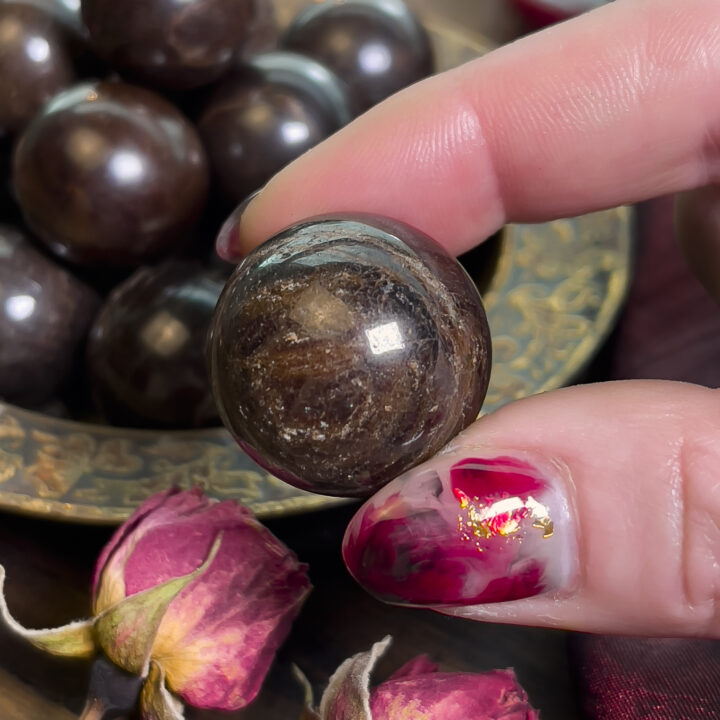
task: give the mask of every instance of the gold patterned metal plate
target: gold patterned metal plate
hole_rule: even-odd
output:
[[[114,524],[124,520],[147,497],[170,486],[203,486],[211,497],[234,498],[248,505],[261,517],[278,516],[328,507],[347,501],[310,494],[287,485],[260,469],[236,445],[225,429],[172,432],[129,430],[56,419],[0,403],[0,509],[53,518],[84,522]],[[484,297],[493,339],[493,371],[484,412],[490,412],[512,400],[567,384],[584,368],[611,329],[628,288],[632,249],[632,211],[624,207],[586,216],[544,224],[507,227],[499,237],[495,270],[485,288]],[[490,44],[441,23],[436,14],[424,17],[433,39],[440,68],[447,68],[486,52]],[[288,0],[279,13],[281,22],[302,3]],[[421,13],[427,4],[418,0]]]

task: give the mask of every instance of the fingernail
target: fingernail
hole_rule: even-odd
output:
[[[225,261],[236,263],[241,261],[245,255],[239,250],[240,230],[243,215],[250,203],[257,197],[261,190],[256,190],[248,196],[233,211],[223,224],[218,234],[215,247],[217,255]]]
[[[438,457],[387,485],[358,511],[347,529],[343,544],[343,556],[349,570],[358,582],[377,597],[390,603],[421,606],[455,606],[502,602],[572,589],[578,575],[578,556],[571,483],[567,471],[560,464],[514,454],[495,453],[469,454],[464,448]]]

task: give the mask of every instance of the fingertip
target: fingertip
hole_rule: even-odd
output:
[[[288,210],[293,198],[287,190],[281,190],[279,196],[276,191],[275,184],[275,177],[261,189],[252,194],[233,214],[233,224],[230,235],[231,243],[231,250],[236,258],[243,258],[282,229],[291,225],[302,217],[296,217]]]
[[[247,239],[248,234],[251,238],[253,236],[245,231],[249,211],[262,190],[257,190],[249,195],[241,204],[237,206],[224,222],[217,236],[215,247],[217,255],[222,259],[228,262],[238,262],[264,240]],[[252,231],[252,223],[250,226]]]
[[[715,151],[720,106],[714,89],[720,69],[716,32],[718,9],[716,0],[686,0],[681,11],[673,0],[654,0],[652,14],[646,2],[611,3],[607,7],[506,46],[479,59],[411,86],[375,107],[286,167],[267,185],[265,196],[248,207],[235,247],[244,254],[291,223],[323,213],[357,211],[388,216],[419,228],[456,255],[480,243],[507,222],[541,222],[671,193],[707,183]]]
[[[632,381],[570,388],[517,401],[479,420],[434,458],[384,488],[358,511],[345,536],[344,559],[353,576],[377,597],[391,603],[425,607],[476,620],[541,625],[593,632],[718,635],[720,631],[712,588],[717,581],[717,544],[715,528],[720,510],[713,497],[718,454],[714,440],[720,423],[715,391],[682,383]]]
[[[453,254],[460,254],[490,236],[505,220],[477,117],[464,90],[463,72],[449,72],[422,81],[387,99],[281,170],[266,186],[261,197],[247,208],[237,242],[242,252],[247,252],[285,227],[314,216],[335,212],[372,214],[407,223],[428,234]]]

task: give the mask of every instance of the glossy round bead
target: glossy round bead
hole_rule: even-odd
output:
[[[49,399],[69,372],[90,326],[93,316],[99,305],[99,298],[66,270],[47,258],[35,248],[23,233],[7,225],[0,225],[0,398],[23,405],[35,405]]]
[[[119,71],[148,84],[174,90],[188,90],[214,81],[230,66],[244,42],[253,30],[258,7],[270,0],[82,0],[82,14],[97,52]]]
[[[488,387],[491,351],[487,322],[479,294],[462,267],[430,238],[406,225],[383,218],[339,215],[313,219],[282,232],[248,255],[231,277],[215,311],[211,340],[211,370],[214,394],[222,419],[244,449],[260,464],[291,484],[314,492],[342,496],[367,496],[404,471],[433,455],[476,418]]]
[[[207,192],[208,174],[204,151],[193,127],[174,107],[154,93],[123,83],[99,82],[74,86],[53,99],[28,127],[15,151],[13,177],[17,198],[28,224],[55,253],[77,263],[113,266],[134,266],[172,250],[192,229],[201,214]]]
[[[151,427],[190,428],[206,425],[218,420],[211,394],[206,363],[206,340],[212,313],[223,286],[221,277],[190,262],[167,261],[155,267],[141,268],[113,291],[97,317],[91,332],[87,356],[94,397],[103,415],[113,424]]]
[[[74,82],[76,73],[73,63],[72,40],[69,32],[48,9],[25,2],[2,2],[0,6],[0,137],[13,135],[22,129],[45,103],[59,91]]]
[[[429,37],[417,18],[402,0],[348,0],[341,3],[329,1],[311,4],[301,11],[288,28],[282,42],[285,48],[314,57],[334,72],[348,84],[360,109],[364,110],[410,84],[429,75],[433,69],[433,59]]]
[[[313,60],[292,53],[274,52],[259,55],[221,82],[209,99],[198,121],[198,128],[206,148],[210,165],[220,189],[228,200],[236,204],[263,185],[280,169],[350,120],[351,113],[345,87],[333,74]]]

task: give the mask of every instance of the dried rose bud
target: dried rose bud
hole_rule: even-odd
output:
[[[115,534],[98,559],[93,584],[93,618],[55,630],[27,631],[14,622],[0,597],[0,614],[11,628],[37,646],[58,655],[89,656],[100,650],[124,671],[146,678],[141,695],[141,713],[146,720],[184,717],[178,697],[196,707],[235,711],[251,702],[257,694],[279,645],[285,638],[310,589],[305,566],[246,509],[233,501],[211,502],[198,489],[182,492],[175,489],[150,498]],[[0,596],[3,574],[0,566]]]
[[[389,637],[367,652],[356,655],[344,662],[333,676],[322,698],[319,709],[312,709],[312,698],[306,682],[306,707],[300,720],[469,720],[538,720],[539,716],[529,704],[527,696],[511,670],[500,670],[482,674],[437,672],[437,667],[424,655],[408,663],[385,682],[370,691],[369,677],[374,665],[389,645]]]

